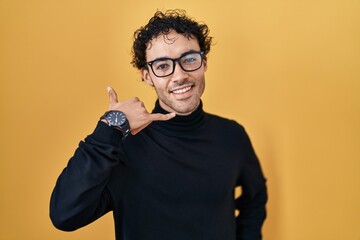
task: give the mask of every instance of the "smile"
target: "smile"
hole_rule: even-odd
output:
[[[170,92],[177,94],[181,94],[189,91],[192,87],[193,86],[189,86],[187,87],[181,88],[179,89],[173,90]]]

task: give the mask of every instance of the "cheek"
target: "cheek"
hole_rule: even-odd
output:
[[[153,81],[153,85],[155,89],[155,90],[158,94],[160,94],[158,93],[163,94],[164,92],[167,93],[167,89],[166,84],[162,83],[161,83],[158,81]]]
[[[204,92],[205,88],[205,81],[203,80],[201,84],[200,93],[201,96]]]
[[[146,79],[146,83],[149,85],[154,87],[156,91],[156,92],[163,91],[166,87],[166,79],[160,78],[160,79],[155,76],[151,73],[149,72]]]

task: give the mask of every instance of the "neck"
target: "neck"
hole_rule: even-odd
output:
[[[193,111],[187,115],[177,115],[173,118],[167,121],[157,121],[153,122],[150,126],[152,128],[157,129],[165,134],[176,136],[182,136],[194,131],[203,125],[205,118],[205,113],[202,107],[202,103],[200,100],[199,106]],[[152,113],[160,113],[165,114],[169,112],[161,106],[159,100],[156,101],[155,107]]]
[[[179,116],[187,116],[193,113],[199,106],[201,101],[199,99],[198,103],[196,103],[195,107],[191,108],[193,109],[186,109],[186,111],[177,111],[173,108],[172,108],[159,99],[158,101],[161,108],[169,113],[174,112]]]

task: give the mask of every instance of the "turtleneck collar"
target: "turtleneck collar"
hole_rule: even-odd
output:
[[[204,122],[205,113],[203,110],[203,105],[201,100],[199,105],[195,111],[188,115],[177,115],[173,118],[167,121],[157,121],[152,123],[151,126],[157,129],[171,133],[180,132],[192,131],[196,129],[201,126]],[[155,104],[155,106],[152,112],[153,113],[160,113],[165,114],[169,113],[160,106],[159,100],[157,100]]]

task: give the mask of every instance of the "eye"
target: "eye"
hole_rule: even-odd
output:
[[[153,65],[153,69],[157,71],[165,71],[172,68],[172,61],[167,59],[168,60],[159,60],[154,62]]]
[[[195,62],[198,62],[199,61],[199,57],[198,54],[191,53],[191,54],[186,55],[181,59],[181,63],[184,64],[191,64]]]
[[[157,70],[165,70],[169,68],[171,66],[167,63],[160,63],[162,64],[157,64],[156,67]]]
[[[196,61],[197,61],[197,59],[193,57],[188,57],[190,58],[185,58],[184,61],[184,63],[190,63]]]

